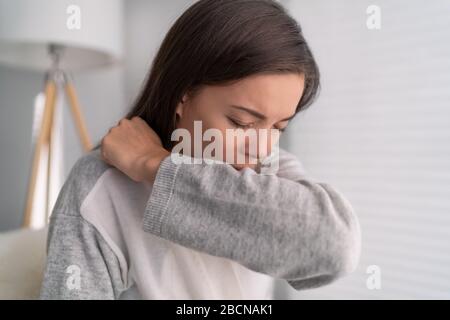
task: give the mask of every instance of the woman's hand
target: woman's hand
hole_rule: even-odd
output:
[[[144,120],[139,117],[134,117],[130,120],[125,118],[120,120],[118,124],[110,129],[107,135],[104,136],[101,143],[101,152],[103,160],[121,171],[133,180],[137,182],[146,181],[153,182],[156,176],[157,171],[162,160],[168,156],[170,152],[164,149],[159,137],[148,125]]]

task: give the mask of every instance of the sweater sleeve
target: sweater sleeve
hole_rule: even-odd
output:
[[[104,169],[100,161],[96,160],[93,154],[88,154],[78,160],[72,169],[59,194],[50,219],[47,241],[47,260],[40,292],[40,299],[56,299],[60,300],[73,299],[98,299],[103,300],[118,299],[125,286],[120,265],[117,257],[106,241],[93,225],[82,217],[80,213],[80,204],[92,187],[98,177]]]
[[[81,217],[66,215],[59,215],[50,222],[47,251],[48,255],[47,262],[40,294],[40,299],[75,300],[105,300],[118,299],[123,286],[118,262],[116,256],[105,241],[92,225]]]
[[[353,271],[358,264],[360,252],[360,227],[351,205],[337,190],[325,183],[315,182],[307,177],[299,161],[292,154],[280,149],[279,167],[276,174],[252,174],[253,170],[249,169],[238,171],[228,164],[191,164],[174,162],[169,156],[162,161],[144,214],[144,230],[183,246],[212,255],[231,259],[254,271],[285,280],[297,290],[321,286]]]

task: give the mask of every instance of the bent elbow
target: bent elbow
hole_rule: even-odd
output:
[[[341,276],[347,275],[354,272],[359,264],[360,254],[360,249],[361,241],[359,237],[352,237],[348,244],[348,248],[343,250],[340,262],[340,266],[336,273]]]
[[[357,230],[352,230],[346,238],[347,239],[340,242],[341,245],[330,251],[319,259],[322,260],[311,270],[301,270],[297,275],[301,275],[295,279],[287,280],[288,284],[293,288],[297,290],[311,289],[321,287],[332,283],[343,277],[348,275],[355,271],[359,263],[361,242],[359,230],[359,225]]]
[[[360,226],[357,218],[351,209],[350,214],[351,218],[345,229],[340,231],[342,236],[338,237],[339,241],[334,248],[333,252],[329,253],[333,255],[330,259],[334,260],[333,267],[331,271],[334,279],[336,279],[353,273],[356,269],[359,263],[361,252],[361,235]]]
[[[361,253],[361,230],[358,218],[350,202],[341,194],[338,191],[327,186],[328,195],[330,200],[328,210],[329,208],[330,225],[334,225],[332,235],[328,240],[329,250],[329,261],[334,261],[332,271],[334,278],[338,278],[354,272],[358,265]]]
[[[361,235],[360,226],[358,221],[352,210],[346,212],[350,219],[346,220],[346,228],[339,228],[338,232],[334,233],[330,233],[319,241],[318,246],[313,246],[315,250],[310,250],[307,256],[303,255],[302,259],[298,261],[298,267],[289,273],[288,282],[294,289],[298,290],[315,288],[330,284],[343,277],[353,273],[356,269],[359,263],[361,252]],[[306,263],[305,258],[311,259]]]

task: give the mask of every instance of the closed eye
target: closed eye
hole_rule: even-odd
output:
[[[227,117],[227,118],[232,125],[236,127],[246,129],[251,127],[255,124],[253,123],[243,123],[230,117]],[[273,128],[280,131],[280,132],[284,132],[287,128],[287,126],[283,128],[275,128],[277,127]]]
[[[243,128],[249,128],[253,126],[253,123],[243,123],[230,117],[227,117],[227,118],[232,125],[236,127]]]

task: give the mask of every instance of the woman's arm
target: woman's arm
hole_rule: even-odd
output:
[[[125,287],[122,271],[117,256],[96,228],[80,214],[80,206],[100,175],[104,170],[105,165],[91,153],[80,158],[73,167],[59,194],[51,216],[47,240],[47,261],[39,299],[117,299]]]
[[[139,116],[131,119],[122,119],[102,140],[102,157],[104,161],[114,166],[136,181],[153,181],[153,189],[147,205],[144,217],[144,230],[176,243],[208,254],[231,259],[253,270],[286,280],[296,289],[315,287],[326,284],[356,268],[360,253],[360,230],[358,221],[349,202],[337,191],[327,184],[316,182],[306,177],[299,162],[293,155],[281,150],[280,155],[280,167],[276,175],[251,174],[252,170],[238,171],[228,164],[180,164],[173,162],[167,151],[162,148],[161,142],[155,132]]]
[[[360,230],[358,221],[348,201],[337,191],[327,184],[315,182],[305,177],[300,162],[292,155],[281,149],[279,175],[251,174],[251,170],[238,171],[228,164],[175,164],[168,156],[161,162],[146,209],[144,219],[144,230],[184,246],[212,255],[228,258],[238,262],[252,270],[287,280],[290,285],[297,289],[316,287],[326,284],[341,276],[354,270],[358,262],[360,251]]]
[[[90,224],[80,217],[65,215],[60,215],[51,221],[49,232],[48,247],[47,252],[48,256],[46,268],[40,294],[40,299],[78,299],[82,300],[89,299],[103,300],[116,299],[123,288],[117,258],[104,240]]]

